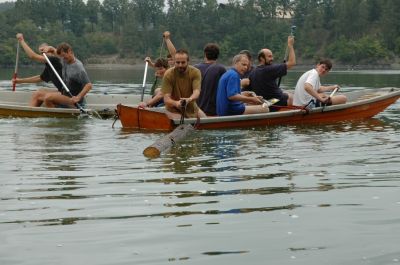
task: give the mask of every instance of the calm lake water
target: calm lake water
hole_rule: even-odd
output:
[[[123,264],[214,264],[245,265],[272,264],[276,265],[297,264],[317,265],[326,264],[400,264],[400,100],[373,119],[320,126],[278,126],[261,128],[197,131],[157,159],[149,160],[142,155],[141,151],[165,134],[122,130],[119,122],[112,128],[112,120],[82,119],[38,119],[4,118],[0,119],[0,240],[0,264],[47,265],[94,264],[98,265]],[[333,72],[322,82],[339,84],[346,90],[388,86],[400,86],[400,71],[351,71],[347,72]],[[124,70],[93,70],[88,71],[95,85],[92,93],[139,93],[144,71]],[[283,86],[292,88],[302,72],[296,70],[283,79]],[[0,88],[8,89],[12,68],[0,71]],[[21,76],[38,73],[38,69],[22,69]],[[38,86],[17,86],[21,90],[33,90]]]

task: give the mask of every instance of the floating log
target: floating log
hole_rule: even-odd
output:
[[[175,128],[172,132],[165,136],[159,139],[151,145],[146,148],[143,152],[143,154],[147,157],[151,158],[155,158],[160,156],[161,152],[167,151],[169,149],[176,143],[180,140],[184,138],[186,135],[195,130],[193,126],[190,124],[182,124]]]

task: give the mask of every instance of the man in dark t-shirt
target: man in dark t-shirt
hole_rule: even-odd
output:
[[[294,42],[294,38],[289,35],[288,40],[289,57],[287,62],[279,64],[273,64],[273,56],[272,52],[268,49],[263,49],[258,53],[258,57],[259,65],[251,72],[249,76],[250,82],[248,90],[254,91],[256,94],[261,96],[265,99],[270,99],[275,98],[280,100],[275,105],[287,106],[285,105],[292,105],[293,99],[293,95],[289,93],[283,91],[278,85],[277,80],[283,76],[287,74],[287,70],[293,67],[296,63],[294,48],[293,49]],[[272,107],[271,111],[275,110]]]
[[[44,95],[48,93],[62,93],[63,89],[62,85],[53,71],[48,64],[45,58],[42,53],[48,49],[48,44],[44,43],[39,46],[39,54],[33,51],[25,41],[22,33],[18,33],[16,36],[19,42],[29,58],[40,63],[45,63],[45,68],[40,75],[33,76],[25,78],[16,78],[11,81],[14,83],[38,83],[43,81],[46,82],[52,82],[58,91],[54,90],[44,90],[42,89],[34,92],[30,101],[30,106],[37,107],[41,106],[44,100]],[[47,55],[50,61],[60,76],[62,73],[62,66],[61,61],[56,54],[49,52]]]
[[[194,66],[200,70],[202,79],[201,82],[201,90],[199,98],[197,100],[198,106],[204,111],[206,115],[211,116],[216,116],[216,95],[218,87],[218,83],[220,78],[226,71],[225,67],[217,62],[219,54],[219,46],[214,43],[208,43],[204,48],[204,62],[194,65]]]
[[[46,61],[45,68],[41,74],[40,77],[41,80],[48,83],[48,82],[52,82],[59,92],[63,93],[63,88],[61,83],[47,62]],[[61,77],[62,74],[62,66],[61,62],[59,58],[55,56],[48,56],[48,58],[53,66]]]

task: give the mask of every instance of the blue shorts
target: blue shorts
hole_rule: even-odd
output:
[[[243,104],[241,104],[239,105],[234,108],[232,108],[228,109],[227,114],[228,115],[242,115],[245,111],[245,105]]]

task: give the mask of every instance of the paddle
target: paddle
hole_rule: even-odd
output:
[[[147,71],[148,67],[148,63],[146,60],[145,66],[144,75],[142,87],[141,100],[141,102],[143,102],[145,90],[146,84]]]
[[[13,79],[16,79],[17,77],[18,68],[19,56],[19,49],[20,45],[19,44],[19,40],[17,43],[17,47],[16,58],[15,69],[13,77]],[[12,91],[15,91],[16,89],[16,84],[17,83],[13,82]]]
[[[339,86],[335,88],[331,93],[324,104],[323,104],[324,106],[323,107],[327,106],[327,105],[332,103],[332,98],[335,94],[340,88]]]
[[[331,93],[329,96],[329,98],[332,98],[334,95],[340,88],[338,85]]]
[[[47,53],[42,53],[46,60],[49,65],[58,79],[61,83],[64,89],[68,94],[70,97],[74,97],[73,96],[68,88],[50,61],[46,54]],[[88,111],[84,110],[82,106],[78,103],[73,104],[80,110],[81,114],[88,115],[89,117],[89,115]],[[98,117],[102,118],[101,117],[98,113]]]
[[[288,58],[289,53],[288,46],[286,46],[285,54],[284,58],[283,63],[286,63]],[[290,32],[290,36],[294,37],[292,36],[294,36],[294,32],[296,28],[296,27],[297,26],[293,25],[292,24]],[[282,76],[280,76],[278,80],[278,87],[280,87]]]

